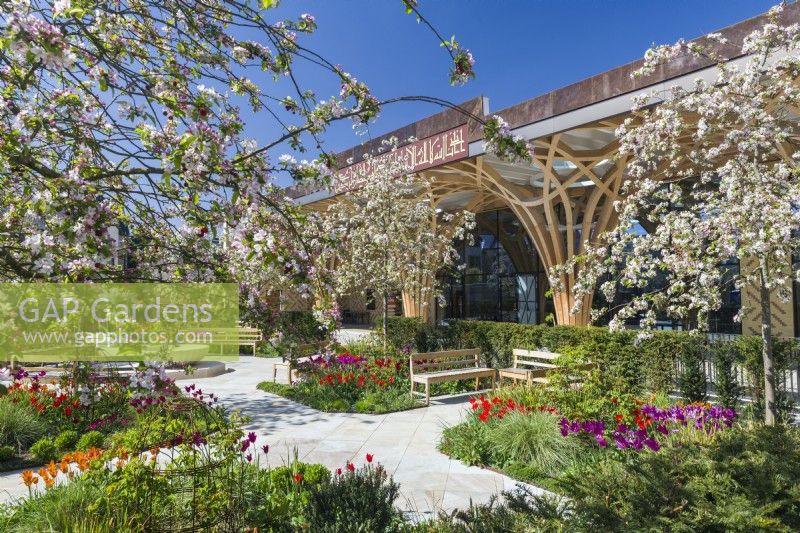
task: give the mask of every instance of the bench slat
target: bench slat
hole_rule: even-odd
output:
[[[446,371],[436,373],[418,374],[413,376],[412,381],[416,383],[432,383],[446,381],[458,381],[466,379],[472,379],[478,377],[487,377],[495,375],[495,370],[487,368],[474,368],[469,370],[448,372]]]
[[[532,367],[547,368],[560,368],[560,365],[553,364],[536,361],[518,360],[517,363],[517,367],[526,366]]]
[[[420,372],[427,372],[433,369],[441,368],[464,367],[472,366],[473,368],[477,366],[477,361],[473,358],[468,360],[463,360],[423,363],[419,363],[414,367],[420,369]]]
[[[512,353],[515,357],[528,358],[536,358],[549,360],[553,360],[557,359],[560,355],[559,353],[547,352],[536,350],[513,349]]]
[[[461,350],[453,350],[434,352],[424,352],[411,354],[411,360],[427,359],[430,360],[432,359],[454,357],[459,356],[476,356],[480,354],[480,350],[476,349],[465,349]]]
[[[466,369],[452,369],[430,372],[419,374],[414,374],[414,379],[418,378],[423,379],[428,376],[442,376],[446,375],[451,376],[460,375],[464,375],[475,372],[493,371],[495,370],[487,367],[474,367]]]

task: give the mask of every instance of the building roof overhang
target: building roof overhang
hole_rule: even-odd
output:
[[[691,56],[684,56],[662,65],[648,76],[633,78],[631,74],[642,66],[642,60],[632,62],[495,112],[507,122],[515,134],[532,141],[559,133],[564,144],[578,151],[592,150],[593,142],[599,149],[613,141],[613,132],[624,116],[630,112],[634,96],[646,91],[658,93],[675,86],[691,88],[699,77],[709,82],[715,78],[716,72],[712,61]],[[486,117],[490,115],[488,97],[478,97],[458,105],[464,112],[454,109],[445,110],[337,154],[336,158],[340,163],[340,170],[360,161],[368,154],[377,155],[383,150],[387,139],[424,139],[465,124],[468,132],[468,158],[483,157],[505,177],[520,184],[519,175],[524,175],[531,186],[537,187],[537,166],[524,163],[505,163],[486,153],[480,124],[468,116]],[[740,52],[743,39],[766,22],[766,15],[762,14],[718,31],[728,42],[722,46],[701,36],[694,41],[714,47],[725,57],[730,57],[732,63],[744,63],[745,59]],[[328,201],[337,194],[330,190],[319,190],[295,196],[300,204],[313,204]],[[781,24],[800,23],[800,3],[788,4],[781,15]],[[572,188],[592,184],[576,182],[571,184]],[[658,98],[652,98],[650,104],[658,104]]]

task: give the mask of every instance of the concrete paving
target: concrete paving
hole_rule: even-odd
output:
[[[485,502],[495,493],[514,488],[516,481],[493,471],[465,465],[439,452],[436,448],[443,428],[458,422],[466,412],[467,396],[435,398],[429,407],[381,415],[341,413],[324,413],[281,397],[258,390],[256,384],[272,377],[272,364],[280,360],[242,356],[240,361],[228,364],[230,371],[220,376],[194,380],[198,387],[218,395],[225,406],[251,418],[246,430],[258,433],[257,450],[265,443],[271,448],[265,457],[260,451],[260,463],[275,466],[290,462],[295,455],[302,461],[323,464],[331,469],[344,468],[348,460],[358,465],[365,463],[367,453],[374,454],[374,462],[380,462],[401,486],[400,508],[418,519],[440,511],[468,507],[470,501]],[[0,501],[7,501],[28,494],[17,472],[0,474]],[[279,373],[279,380],[287,378]]]

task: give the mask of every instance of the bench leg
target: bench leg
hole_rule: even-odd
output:
[[[479,389],[479,378],[475,378],[475,391],[478,391]]]
[[[495,391],[496,385],[496,379],[495,375],[493,375],[491,376],[492,386],[492,391]]]
[[[429,405],[430,403],[430,383],[426,381],[425,385],[426,405]]]
[[[253,349],[252,350],[254,358],[256,355],[256,346],[255,341],[252,346]]]
[[[273,364],[273,383],[276,383],[277,381],[277,365],[275,364]]]

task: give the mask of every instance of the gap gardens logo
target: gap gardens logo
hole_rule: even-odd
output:
[[[238,357],[239,346],[235,341],[239,318],[239,294],[237,284],[198,284],[184,283],[134,284],[0,283],[0,348],[14,360],[31,362],[86,360],[91,361],[129,361],[162,359],[176,361],[194,361],[207,358],[228,360]]]

